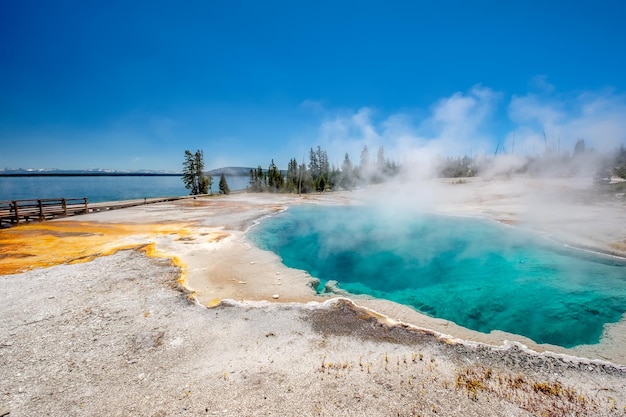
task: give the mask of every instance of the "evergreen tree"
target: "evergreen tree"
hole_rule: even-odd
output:
[[[311,188],[317,191],[324,191],[328,188],[330,173],[330,165],[328,161],[328,157],[326,151],[322,150],[318,144],[317,150],[310,149],[309,173],[311,180]]]
[[[275,181],[274,171],[277,169],[273,159],[272,159],[270,164],[268,168],[268,186],[270,190],[274,190],[275,188],[275,184],[274,179]]]
[[[384,148],[381,144],[378,149],[377,154],[374,170],[371,174],[371,179],[373,183],[380,183],[384,181],[386,176],[386,164],[384,152]]]
[[[210,186],[212,185],[212,180],[211,175],[207,176],[204,172],[203,151],[197,150],[195,154],[192,154],[189,150],[185,150],[185,159],[183,163],[183,175],[182,179],[185,185],[185,188],[190,189],[190,195],[207,194]]]
[[[189,150],[185,150],[185,159],[183,163],[183,175],[182,179],[184,183],[186,189],[189,189],[191,195],[197,195],[198,193],[197,183],[195,177],[196,169],[195,162],[195,158],[193,154]]]
[[[398,163],[391,160],[386,161],[386,171],[389,176],[393,176],[397,175],[400,170],[400,166]]]
[[[210,188],[212,192],[212,178],[210,175],[206,175],[204,171],[203,150],[197,150],[194,156],[196,172],[195,175],[197,182],[197,186],[198,194],[208,194]]]
[[[346,153],[342,164],[341,171],[340,184],[343,188],[347,189],[351,189],[354,185],[354,170],[348,154]]]
[[[257,168],[257,173],[256,173],[258,185],[258,191],[264,191],[267,185],[267,176],[265,172],[264,174],[262,167],[259,165]]]
[[[615,158],[614,168],[612,173],[621,178],[626,179],[626,149],[622,143],[617,151]]]
[[[581,154],[584,154],[586,151],[586,147],[584,139],[578,139],[575,145],[574,150],[574,156]]]
[[[311,175],[314,180],[318,178],[320,174],[320,164],[318,158],[318,153],[313,150],[311,147],[310,152],[310,158],[309,167],[308,167]]]
[[[359,172],[361,181],[365,183],[369,182],[370,172],[370,163],[368,146],[366,144],[361,153]]]
[[[377,155],[377,169],[382,171],[384,169],[386,161],[385,160],[384,151],[384,147],[381,145],[378,150]]]
[[[315,187],[317,191],[326,191],[328,184],[327,180],[326,179],[323,175],[321,175],[318,178],[317,182],[316,180],[316,187]]]
[[[219,193],[227,195],[230,194],[230,190],[226,179],[224,173],[221,173],[219,184]]]
[[[330,165],[328,160],[328,156],[326,151],[321,149],[321,148],[318,144],[317,151],[317,158],[319,165],[319,169],[321,177],[322,175],[327,181],[330,175]]]
[[[304,193],[308,193],[314,190],[314,182],[310,172],[307,168],[307,165],[303,163],[299,166],[298,173],[299,180],[298,183],[298,194]]]
[[[264,190],[266,183],[266,177],[260,164],[256,169],[250,169],[250,190],[254,192],[260,192]]]
[[[341,178],[341,172],[338,168],[333,165],[328,175],[327,188],[330,190],[335,190]]]
[[[278,191],[282,189],[284,184],[284,179],[280,171],[275,164],[273,158],[268,169],[267,175],[268,181],[267,183],[270,191]]]
[[[257,191],[255,190],[256,180],[256,172],[255,170],[251,168],[249,172],[249,189],[252,191]]]
[[[296,159],[292,158],[288,164],[286,184],[286,190],[289,192],[298,192],[298,184],[299,180],[298,171],[298,165]]]

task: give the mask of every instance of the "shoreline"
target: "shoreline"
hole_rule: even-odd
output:
[[[462,339],[451,334],[442,333],[432,329],[418,326],[410,323],[397,320],[358,303],[359,299],[355,299],[351,296],[337,296],[330,296],[322,301],[311,301],[307,303],[295,302],[281,304],[292,308],[305,310],[328,307],[337,304],[342,304],[359,316],[373,319],[390,328],[396,327],[420,334],[430,335],[442,344],[451,345],[461,345],[471,349],[481,347],[488,350],[507,351],[512,349],[521,351],[525,354],[531,356],[544,357],[571,362],[579,365],[594,364],[626,373],[626,364],[618,364],[606,359],[594,358],[589,358],[572,354],[547,350],[535,350],[516,340],[505,340],[501,345],[497,345],[471,340]],[[197,306],[210,309],[227,307],[256,308],[265,308],[273,303],[267,300],[255,301],[238,301],[231,299],[223,299],[220,304],[213,306],[207,306],[195,301]],[[562,348],[568,350],[572,349]]]

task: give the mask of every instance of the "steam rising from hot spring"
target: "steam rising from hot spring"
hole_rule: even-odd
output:
[[[526,336],[540,343],[549,343],[567,347],[598,342],[605,324],[619,321],[626,310],[626,285],[623,281],[626,264],[602,258],[588,258],[581,253],[550,242],[537,236],[485,220],[435,215],[408,211],[381,211],[379,206],[298,206],[261,224],[259,229],[253,231],[252,237],[260,247],[275,251],[287,266],[308,271],[323,282],[337,281],[340,288],[354,294],[365,294],[402,303],[432,316],[450,320],[462,326],[484,332],[499,330]]]

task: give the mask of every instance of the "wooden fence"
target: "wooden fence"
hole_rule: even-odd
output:
[[[18,225],[23,222],[38,221],[47,220],[58,217],[70,216],[117,209],[147,204],[199,197],[200,196],[184,196],[180,197],[146,198],[142,199],[89,204],[87,198],[67,198],[45,199],[13,200],[0,201],[0,227],[13,226]]]
[[[33,221],[41,221],[59,216],[68,216],[89,213],[88,198],[59,198],[57,199],[36,199],[20,200],[0,201],[0,224],[7,223],[14,225],[24,222]]]

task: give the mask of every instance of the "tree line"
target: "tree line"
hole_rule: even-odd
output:
[[[436,162],[436,175],[440,177],[454,178],[459,177],[470,177],[492,173],[511,175],[524,174],[532,176],[542,176],[565,177],[580,175],[592,176],[599,181],[607,181],[612,175],[626,179],[626,150],[623,144],[618,148],[612,151],[602,153],[586,146],[584,139],[577,139],[572,152],[548,146],[542,154],[530,156],[518,156],[504,152],[488,157],[484,155],[475,157],[441,158]],[[494,166],[498,164],[498,158],[510,156],[519,158],[519,163],[507,165],[494,170]]]
[[[205,172],[204,168],[203,151],[199,150],[192,154],[190,150],[185,150],[185,153],[183,165],[183,175],[182,179],[186,188],[190,191],[190,195],[212,194],[212,189],[213,179],[211,175]],[[224,174],[222,173],[220,177],[219,186],[219,194],[230,194],[230,189]]]
[[[340,189],[350,190],[356,187],[382,183],[396,176],[401,170],[400,164],[387,158],[383,146],[378,147],[375,159],[370,156],[369,148],[366,144],[361,151],[359,163],[354,165],[346,152],[340,167],[330,164],[327,152],[318,145],[316,149],[310,148],[307,164],[304,159],[299,164],[296,158],[291,158],[285,170],[279,169],[272,158],[267,170],[260,165],[249,170],[249,179],[248,190],[255,192],[268,192],[305,193],[330,191]],[[593,169],[597,178],[606,178],[614,175],[626,179],[626,150],[623,144],[612,153],[601,155],[592,149],[586,147],[584,140],[578,139],[572,153],[561,153],[547,148],[543,155],[531,157],[524,157],[524,163],[511,168],[504,173],[508,175],[517,174],[570,176],[579,173],[581,169]],[[483,155],[478,157],[440,157],[435,163],[434,176],[450,178],[476,176],[490,171],[499,155],[490,158]],[[204,171],[203,151],[199,150],[193,153],[186,149],[183,165],[183,182],[192,195],[212,193],[213,177]],[[230,190],[223,172],[219,182],[219,194],[229,194]]]
[[[310,149],[307,163],[303,161],[299,164],[296,158],[291,158],[285,171],[278,169],[273,159],[266,170],[260,165],[255,169],[250,169],[248,190],[256,192],[269,192],[306,193],[330,191],[340,189],[351,189],[357,186],[379,183],[399,173],[399,164],[385,158],[384,147],[379,147],[376,160],[370,160],[368,146],[363,147],[360,157],[360,165],[353,165],[348,154],[345,154],[341,167],[331,165],[326,151],[319,146],[315,149]]]

